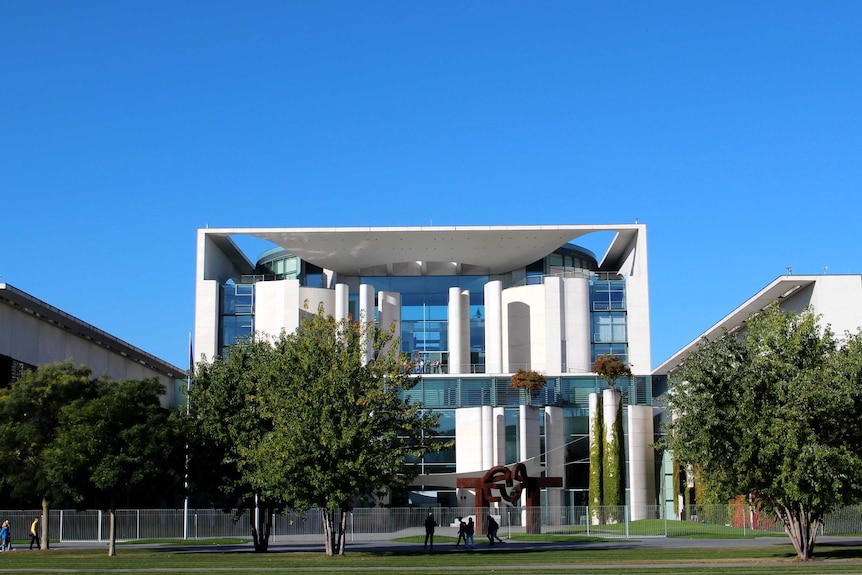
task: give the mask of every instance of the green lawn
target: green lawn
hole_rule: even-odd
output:
[[[737,575],[755,574],[834,573],[862,573],[862,547],[818,546],[816,561],[806,564],[796,563],[792,546],[783,544],[752,548],[700,548],[670,549],[650,548],[630,549],[624,545],[604,550],[578,550],[578,541],[568,538],[571,549],[536,549],[529,545],[498,545],[492,548],[483,543],[473,552],[455,550],[439,541],[437,551],[429,554],[415,548],[394,547],[389,552],[350,552],[342,557],[326,557],[323,553],[275,552],[257,554],[250,551],[225,551],[218,545],[201,545],[187,551],[171,546],[152,549],[120,547],[116,557],[107,557],[106,549],[90,549],[80,550],[56,549],[40,552],[18,551],[0,554],[0,572],[25,569],[29,573],[48,573],[52,572],[107,573],[121,570],[125,573],[149,573],[156,570],[173,575],[205,571],[246,574],[287,572],[300,573],[346,571],[416,574],[437,572],[449,574],[521,570],[531,573],[593,573],[599,565],[603,574],[634,574],[733,573]]]

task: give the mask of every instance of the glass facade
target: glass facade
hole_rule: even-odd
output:
[[[617,356],[624,362],[628,362],[626,299],[626,288],[624,279],[620,276],[603,274],[590,276],[591,355],[591,362],[595,362],[596,356],[612,354]]]
[[[489,280],[488,276],[371,276],[360,278],[361,283],[373,286],[376,292],[389,291],[401,293],[401,349],[416,360],[422,360],[424,373],[448,373],[449,340],[448,317],[449,289],[453,287],[469,291],[471,372],[484,373],[484,352],[485,346],[484,323],[484,286]]]
[[[229,283],[221,286],[220,291],[220,328],[219,353],[221,354],[225,348],[235,345],[238,341],[247,340],[254,334],[254,284],[239,284]]]

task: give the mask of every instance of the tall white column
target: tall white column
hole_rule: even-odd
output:
[[[482,420],[482,469],[487,470],[494,466],[494,445],[495,441],[494,432],[494,415],[492,406],[481,406]]]
[[[540,455],[539,413],[539,408],[534,406],[519,405],[519,459],[523,461]]]
[[[391,330],[392,338],[384,351],[385,353],[390,348],[396,339],[400,337],[401,333],[400,320],[401,322],[401,294],[396,292],[381,291],[378,295],[378,324],[381,330]]]
[[[629,487],[631,511],[631,520],[638,520],[651,518],[648,507],[655,504],[655,452],[651,446],[654,431],[652,406],[635,405],[628,405],[628,432]]]
[[[339,283],[335,285],[335,320],[339,322],[347,318],[349,307],[349,290],[347,285]]]
[[[373,286],[366,284],[361,284],[359,291],[359,321],[366,325],[371,324],[375,321],[375,312],[374,308],[375,290]],[[373,356],[373,338],[369,337],[365,337],[363,343],[365,351],[364,361],[367,363]],[[367,328],[363,327],[364,331]]]
[[[448,320],[449,374],[456,374],[469,373],[469,293],[456,287],[449,288]]]
[[[615,389],[607,388],[603,390],[603,412],[605,435],[605,441],[609,443],[612,439],[611,435],[613,431],[613,427],[617,420],[618,410],[619,404],[621,400],[621,393]],[[624,438],[617,438],[617,441],[622,441]]]
[[[566,352],[566,373],[590,373],[591,369],[590,315],[589,300],[589,281],[585,278],[565,278],[564,283],[565,344]]]
[[[506,432],[505,407],[493,407],[494,434],[494,458],[493,465],[506,465]]]
[[[563,285],[560,277],[546,277],[543,284],[544,290],[544,332],[545,345],[543,362],[545,373],[561,373],[563,348],[562,344],[564,331],[563,302]]]
[[[485,331],[485,372],[489,374],[503,373],[502,344],[502,282],[498,280],[487,282],[484,287]]]
[[[545,465],[547,477],[562,477],[565,483],[565,438],[563,408],[547,405],[544,409],[545,413],[544,425],[545,433]],[[548,488],[546,494],[546,500],[548,508],[563,507],[562,488]],[[562,518],[560,513],[549,513],[549,519],[553,524]]]

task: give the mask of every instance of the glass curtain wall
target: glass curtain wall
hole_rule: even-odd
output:
[[[421,359],[423,373],[448,373],[449,341],[448,311],[449,299],[449,288],[454,287],[469,291],[471,371],[480,373],[484,371],[484,286],[488,280],[488,276],[398,276],[376,277],[360,277],[361,283],[373,286],[376,292],[385,291],[398,292],[401,296],[401,349],[418,363]]]

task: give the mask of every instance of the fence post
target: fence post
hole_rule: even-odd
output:
[[[141,539],[140,532],[140,509],[136,509],[136,540],[140,540]]]
[[[63,540],[63,531],[64,515],[64,511],[60,509],[59,518],[59,541],[62,542]]]
[[[625,526],[625,533],[626,539],[630,538],[629,526],[630,514],[630,508],[629,504],[624,506]]]
[[[98,509],[97,524],[98,533],[97,536],[97,541],[100,542],[102,541],[102,511]]]
[[[666,503],[660,507],[661,512],[664,520],[664,537],[667,538],[668,536],[668,514],[667,505]]]

